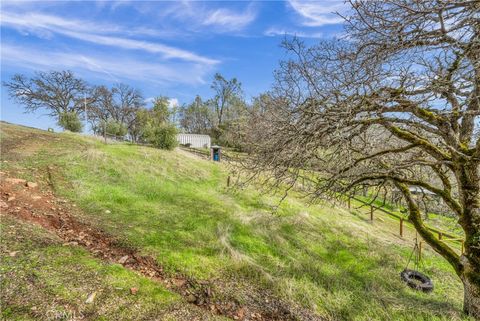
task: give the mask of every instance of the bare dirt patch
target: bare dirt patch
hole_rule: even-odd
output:
[[[96,257],[109,262],[121,264],[125,267],[151,279],[161,283],[170,290],[180,294],[190,304],[203,308],[206,312],[217,315],[221,315],[236,320],[313,320],[320,319],[306,311],[291,307],[287,304],[273,298],[268,293],[252,293],[250,302],[242,304],[234,299],[230,299],[223,294],[217,295],[216,290],[224,287],[231,287],[231,285],[223,284],[219,281],[212,282],[195,280],[180,274],[173,275],[165,273],[163,269],[154,258],[142,255],[134,248],[126,246],[104,232],[78,220],[72,213],[76,212],[75,205],[65,200],[57,198],[51,190],[41,190],[38,185],[12,178],[6,178],[5,175],[0,175],[0,205],[2,213],[10,215],[19,219],[37,224],[55,233],[64,241],[64,245],[74,245],[83,246]],[[137,289],[131,289],[133,293]]]

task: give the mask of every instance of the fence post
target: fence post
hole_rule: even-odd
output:
[[[421,260],[422,256],[422,247],[423,243],[421,240],[419,243],[419,260]]]
[[[404,219],[402,218],[400,218],[400,236],[403,237],[403,227]]]
[[[103,124],[103,129],[104,143],[107,144],[107,140],[106,125],[106,121],[104,121]]]
[[[227,187],[231,186],[230,185],[230,181],[231,179],[230,174],[227,178]]]
[[[370,219],[372,222],[374,218],[373,214],[374,208],[375,207],[371,206],[370,211]]]
[[[348,204],[348,208],[350,211],[351,207],[351,199],[352,198],[348,197],[348,202],[347,200]]]

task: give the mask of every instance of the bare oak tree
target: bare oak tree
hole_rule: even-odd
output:
[[[314,198],[352,193],[365,186],[371,189],[380,188],[388,184],[401,193],[408,206],[409,218],[420,235],[430,246],[450,263],[464,284],[464,311],[475,318],[480,318],[480,27],[480,2],[467,0],[445,1],[406,0],[360,1],[351,0],[351,14],[345,17],[347,39],[326,41],[310,48],[297,39],[285,40],[284,45],[294,58],[282,62],[276,75],[277,79],[269,105],[254,117],[248,134],[250,157],[244,166],[284,186],[293,186],[300,177],[314,178],[314,184],[309,191]],[[411,193],[412,188],[421,188],[438,196],[457,218],[465,234],[465,252],[460,254],[441,241],[425,227],[418,200]]]
[[[111,90],[113,98],[113,104],[109,105],[109,112],[112,118],[120,123],[126,124],[127,128],[130,126],[130,122],[134,120],[133,116],[137,110],[145,105],[143,96],[139,90],[132,87],[128,85],[120,83],[113,86]]]
[[[110,89],[104,86],[96,86],[92,91],[91,99],[88,101],[89,109],[89,119],[92,125],[94,132],[103,132],[102,124],[111,121],[124,125],[127,129],[132,139],[136,142],[138,129],[137,114],[145,105],[144,99],[140,91],[126,84],[116,84]]]
[[[74,112],[78,114],[83,111],[83,99],[87,89],[87,85],[83,80],[76,77],[72,71],[52,71],[48,72],[37,72],[34,77],[28,78],[25,75],[15,74],[9,82],[2,82],[7,89],[11,98],[25,107],[25,112],[34,112],[42,108],[48,110],[48,115],[57,117],[62,113],[69,113]]]

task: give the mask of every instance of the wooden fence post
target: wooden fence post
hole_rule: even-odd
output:
[[[231,186],[230,185],[230,182],[231,178],[229,175],[227,178],[227,187]]]
[[[372,222],[374,218],[373,214],[374,208],[375,207],[371,206],[370,213],[370,219]]]
[[[104,121],[103,124],[103,129],[104,139],[104,143],[107,144],[107,140],[106,125],[106,121]]]
[[[402,218],[400,218],[400,236],[403,237],[403,227],[404,219]]]
[[[423,243],[421,240],[419,243],[419,260],[421,260],[422,254],[422,247]]]

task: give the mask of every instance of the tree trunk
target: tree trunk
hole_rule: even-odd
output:
[[[480,320],[480,275],[472,271],[467,267],[464,273],[461,277],[464,287],[464,311],[467,315],[472,316],[475,320]]]
[[[460,217],[459,222],[465,232],[465,253],[460,257],[461,273],[459,274],[464,286],[464,311],[475,319],[480,321],[480,174],[478,161],[473,161],[462,163],[456,172],[459,185],[460,199],[463,209],[463,215]]]

